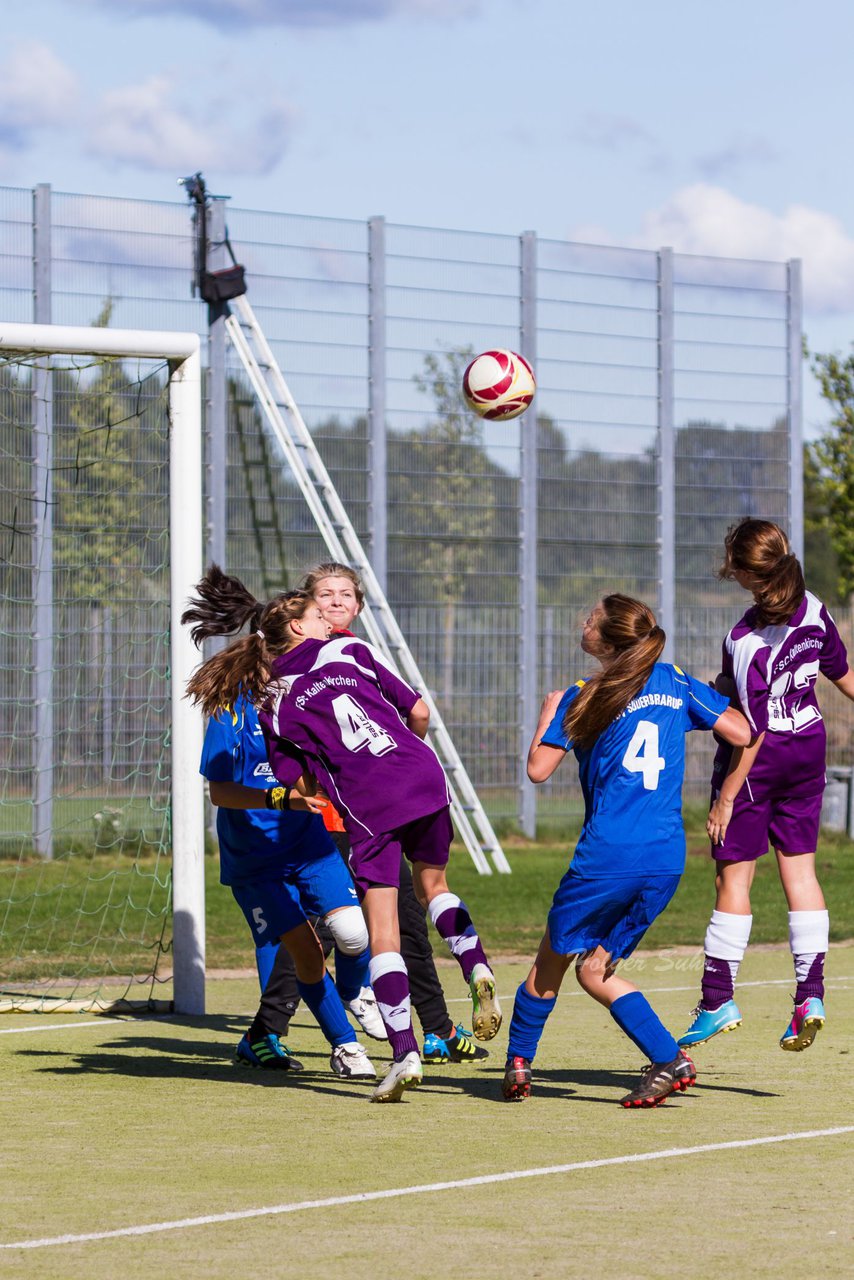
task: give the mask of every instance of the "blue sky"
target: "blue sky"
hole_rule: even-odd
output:
[[[674,0],[598,0],[279,0],[6,0],[0,51],[0,185],[27,187],[46,181],[59,190],[174,200],[177,175],[202,168],[212,191],[227,194],[241,207],[359,218],[379,213],[396,222],[575,238],[734,256],[804,260],[807,335],[813,348],[847,350],[854,336],[854,182],[849,139],[853,92],[854,5],[848,0],[827,0],[818,10],[792,0],[719,0],[714,7]],[[811,392],[806,407],[808,432],[821,423],[822,404]]]

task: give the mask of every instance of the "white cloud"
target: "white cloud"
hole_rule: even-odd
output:
[[[76,76],[47,45],[35,41],[18,43],[0,66],[0,140],[11,146],[23,146],[32,130],[43,127],[67,124],[76,112],[78,87]]]
[[[222,113],[209,113],[203,124],[173,98],[174,84],[168,76],[155,76],[144,82],[108,92],[102,97],[92,126],[89,147],[93,153],[105,159],[160,171],[185,171],[204,169],[259,175],[267,174],[280,159],[288,144],[292,121],[292,110],[284,103],[272,103],[262,118],[246,130],[224,125]]]
[[[148,17],[158,14],[171,14],[193,17],[220,28],[230,28],[263,25],[323,26],[385,19],[399,14],[439,18],[466,16],[478,10],[480,0],[88,0],[109,9],[113,15],[120,9],[134,17]]]
[[[650,210],[643,216],[639,233],[630,240],[636,247],[651,248],[666,246],[687,254],[779,261],[802,258],[806,310],[815,315],[854,312],[854,241],[837,217],[805,205],[792,205],[779,215],[763,207],[742,200],[724,188],[700,183],[681,189],[657,209]],[[571,238],[595,243],[614,244],[619,242],[602,227],[580,226],[571,231]]]

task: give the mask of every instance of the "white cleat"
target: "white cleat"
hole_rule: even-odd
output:
[[[502,1023],[502,1015],[496,992],[494,974],[485,964],[477,964],[473,969],[469,983],[472,997],[472,1024],[474,1037],[481,1041],[491,1040],[497,1033]]]
[[[410,1050],[402,1060],[393,1062],[387,1074],[369,1097],[371,1102],[400,1102],[404,1092],[418,1087],[422,1081],[422,1067],[419,1052]]]
[[[363,986],[358,996],[347,1002],[347,1006],[367,1035],[376,1040],[388,1040],[387,1032],[380,1013],[372,988]]]
[[[376,1080],[377,1073],[364,1048],[356,1041],[334,1047],[330,1059],[330,1066],[333,1072],[342,1078],[358,1080]]]

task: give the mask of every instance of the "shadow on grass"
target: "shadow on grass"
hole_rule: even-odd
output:
[[[533,1069],[532,1097],[571,1099],[576,1102],[611,1105],[636,1085],[639,1073],[622,1070],[561,1068],[557,1069]],[[425,1072],[425,1087],[429,1092],[429,1086],[455,1087],[455,1091],[463,1092],[503,1106],[507,1105],[501,1094],[502,1068],[489,1072],[482,1069],[477,1074],[464,1077],[444,1072],[440,1075],[433,1071]],[[688,1098],[704,1091],[735,1094],[749,1097],[766,1098],[781,1096],[771,1091],[725,1084],[702,1077],[697,1085],[683,1093],[677,1092],[669,1097],[668,1102]],[[608,1091],[604,1096],[585,1091],[590,1089]]]
[[[198,1020],[163,1019],[159,1024],[179,1022],[190,1033],[195,1025],[227,1034],[232,1042],[222,1043],[176,1035],[147,1035],[134,1029],[103,1043],[93,1050],[68,1052],[60,1049],[29,1048],[18,1051],[19,1056],[29,1059],[38,1071],[57,1076],[120,1076],[141,1080],[209,1081],[215,1083],[277,1089],[286,1088],[364,1100],[375,1081],[344,1082],[333,1075],[329,1066],[329,1049],[325,1045],[321,1050],[300,1048],[299,1057],[306,1069],[301,1072],[257,1069],[235,1061],[236,1042],[246,1028],[246,1020],[227,1016],[216,1016]],[[384,1066],[381,1062],[378,1075],[383,1075]]]

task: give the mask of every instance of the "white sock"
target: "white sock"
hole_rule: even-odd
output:
[[[728,963],[734,985],[740,964],[748,945],[752,924],[752,915],[739,915],[723,912],[714,909],[705,935],[704,948],[706,956]]]
[[[829,943],[829,914],[826,909],[809,911],[791,911],[788,915],[790,949],[794,958],[796,981],[801,982],[805,981],[818,954],[826,954]]]

